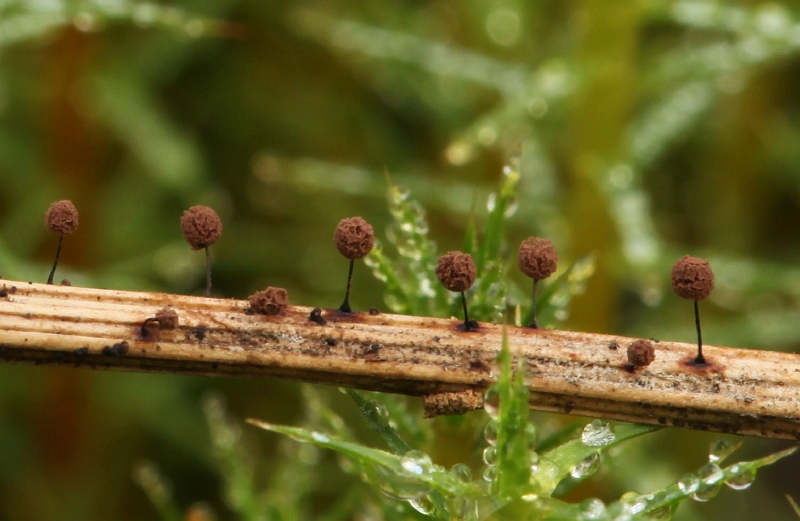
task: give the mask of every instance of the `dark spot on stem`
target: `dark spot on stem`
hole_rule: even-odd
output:
[[[337,340],[332,338],[325,339],[328,346],[334,346],[338,344]]]
[[[322,316],[322,312],[321,308],[317,307],[311,311],[309,316],[309,320],[318,324],[319,325],[323,326],[327,324],[326,319]]]
[[[619,344],[615,341],[613,341],[608,344],[608,349],[613,350],[617,350],[619,346]]]
[[[194,334],[198,341],[203,341],[207,332],[207,328],[203,325],[198,325],[193,331]]]
[[[576,404],[572,401],[567,401],[564,405],[564,412],[568,414],[574,409],[575,405]]]
[[[74,350],[73,353],[79,359],[84,357],[88,355],[89,351],[88,347],[82,347]]]
[[[129,349],[129,345],[127,341],[123,341],[110,346],[105,346],[102,350],[102,354],[106,356],[114,357],[118,357],[123,356],[127,354]]]
[[[474,319],[470,319],[460,325],[456,328],[460,331],[467,332],[474,332],[479,330],[480,328],[478,321]]]
[[[372,315],[379,315],[380,313],[380,311],[375,307],[371,307],[369,310],[369,314]]]

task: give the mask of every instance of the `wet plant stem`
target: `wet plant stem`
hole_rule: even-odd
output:
[[[56,270],[57,266],[59,260],[62,247],[64,236],[63,234],[59,234],[59,241],[56,254],[53,266],[50,272],[47,280],[47,284],[53,284],[54,275]]]
[[[324,325],[309,319],[312,307],[290,306],[278,316],[248,315],[248,301],[155,293],[115,291],[2,280],[0,286],[0,362],[130,371],[244,377],[277,377],[336,386],[420,396],[440,396],[457,402],[466,395],[479,398],[492,382],[491,367],[502,346],[504,330],[513,358],[525,358],[529,373],[530,406],[534,409],[609,419],[787,439],[800,439],[800,358],[797,354],[705,346],[703,366],[696,363],[696,345],[662,340],[656,343],[656,360],[648,366],[629,373],[624,348],[636,339],[610,335],[483,324],[466,335],[459,320],[386,314],[342,313],[337,310],[322,310]],[[142,326],[166,305],[177,313],[180,323],[175,330]],[[436,406],[447,411],[447,403]]]
[[[350,260],[346,291],[345,297],[343,302],[339,308],[339,311],[346,313],[353,312],[349,303],[349,297],[351,289],[351,284],[354,267],[354,259]]]

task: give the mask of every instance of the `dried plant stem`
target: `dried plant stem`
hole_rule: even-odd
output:
[[[127,370],[227,376],[268,376],[411,395],[483,391],[492,381],[492,362],[502,345],[503,327],[484,324],[475,332],[460,331],[460,321],[385,314],[341,313],[336,310],[325,310],[326,326],[309,320],[310,307],[291,306],[279,316],[246,315],[247,302],[155,293],[141,293],[2,281],[7,296],[0,298],[0,361]],[[527,359],[532,408],[620,420],[780,438],[800,439],[800,358],[795,354],[706,346],[704,366],[694,364],[696,345],[663,341],[656,343],[656,361],[634,372],[626,370],[625,347],[634,339],[578,332],[509,327],[506,334],[513,356]],[[155,338],[143,339],[142,323],[168,304],[179,314],[180,326],[173,330],[155,330]]]

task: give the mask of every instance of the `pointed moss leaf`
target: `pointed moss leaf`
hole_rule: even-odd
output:
[[[386,257],[382,249],[380,242],[376,240],[373,249],[365,258],[365,263],[372,271],[375,278],[385,283],[384,298],[385,302],[392,312],[402,314],[411,314],[412,308],[408,296],[398,275],[390,260]]]
[[[601,447],[587,446],[580,438],[562,444],[551,450],[540,455],[539,467],[535,475],[543,494],[550,495],[561,480],[568,476],[573,468],[594,455],[626,441],[660,429],[658,426],[622,423],[611,426],[615,440]]]
[[[479,272],[486,262],[499,259],[500,252],[503,241],[503,235],[505,224],[516,196],[516,186],[520,176],[518,168],[519,158],[512,158],[503,170],[503,181],[498,193],[490,195],[488,206],[489,212],[482,242],[476,260],[476,266]]]
[[[396,273],[404,299],[408,304],[407,313],[428,316],[440,315],[452,299],[439,283],[434,273],[437,260],[435,243],[428,239],[429,228],[424,210],[416,201],[410,199],[409,192],[394,185],[389,179],[388,195],[389,209],[392,219],[386,231],[389,243],[397,250],[403,269],[397,269]]]
[[[568,307],[573,297],[584,292],[586,282],[594,273],[596,265],[596,255],[588,255],[577,260],[541,292],[537,306],[537,317],[542,324],[552,323],[556,319],[563,320],[563,313]],[[525,312],[530,313],[530,306]]]
[[[703,474],[703,468],[695,474],[689,474],[685,476],[678,482],[641,498],[645,502],[641,512],[646,515],[661,511],[666,508],[676,508],[680,502],[696,494],[702,494],[709,490],[715,493],[712,489],[718,489],[724,482],[734,489],[743,489],[750,485],[755,478],[758,469],[771,464],[794,453],[798,447],[794,447],[751,461],[735,463],[721,470],[717,467],[716,472]]]
[[[498,424],[496,447],[497,453],[497,490],[501,498],[518,498],[523,495],[529,485],[532,459],[530,438],[531,432],[528,428],[529,406],[529,392],[524,379],[524,369],[520,363],[512,373],[512,362],[506,335],[504,330],[502,349],[495,363],[501,365],[501,373],[497,385],[499,397],[499,413],[496,420]]]
[[[799,518],[800,518],[800,508],[791,495],[787,494],[786,497],[788,501]]]
[[[369,426],[379,434],[387,444],[392,452],[396,454],[402,455],[412,450],[408,443],[402,438],[394,425],[384,404],[377,401],[366,398],[359,392],[349,388],[344,391],[351,397],[358,407],[363,417]]]
[[[431,463],[429,458],[418,451],[401,456],[348,441],[337,440],[324,433],[296,427],[274,425],[255,419],[248,419],[247,422],[262,429],[282,434],[298,441],[310,443],[338,452],[360,463],[367,473],[381,481],[393,481],[406,490],[413,488],[427,492],[436,491],[446,496],[467,497],[479,497],[479,490],[477,484],[463,482],[455,475],[438,466]]]

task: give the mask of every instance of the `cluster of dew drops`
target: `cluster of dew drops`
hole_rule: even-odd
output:
[[[677,492],[673,486],[658,493],[643,495],[633,491],[623,494],[619,501],[607,506],[603,501],[595,498],[586,499],[578,505],[580,521],[629,521],[633,516],[643,513],[654,504],[666,505],[646,513],[650,519],[670,519],[672,515],[670,500],[688,495],[696,501],[708,501],[718,493],[723,483],[735,490],[747,489],[755,479],[755,470],[732,467],[733,475],[727,479],[719,464],[739,447],[724,439],[720,439],[711,444],[707,463],[696,472],[684,475],[677,484]],[[439,469],[423,451],[413,450],[402,456],[399,469],[389,469],[377,465],[373,470],[373,477],[382,492],[389,497],[406,501],[417,511],[426,515],[437,515],[437,508],[431,498],[431,487],[418,478]],[[486,467],[482,474],[483,491],[488,495],[496,490],[497,470],[497,443],[499,423],[498,388],[492,385],[485,393],[485,409],[491,419],[485,426],[483,434],[486,444],[481,456]],[[615,433],[607,422],[595,419],[583,428],[580,437],[583,446],[598,449],[570,469],[570,476],[575,479],[588,478],[597,472],[601,465],[601,450],[617,440]],[[480,519],[473,500],[466,498],[448,498],[444,506],[451,519],[466,520]],[[546,460],[541,460],[536,450],[538,439],[538,429],[532,422],[526,426],[531,454],[531,483],[535,485],[540,465],[546,465]],[[466,484],[474,479],[470,467],[459,462],[450,469],[450,473]],[[388,412],[383,405],[373,401],[371,414],[380,416],[391,424]],[[531,494],[523,500],[537,501],[538,496]]]

